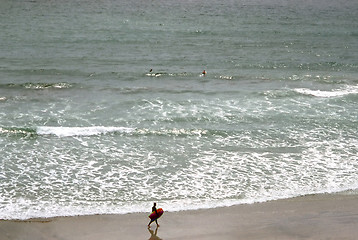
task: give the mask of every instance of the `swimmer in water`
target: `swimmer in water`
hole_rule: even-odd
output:
[[[201,75],[201,76],[205,76],[206,75],[206,71],[204,70]]]

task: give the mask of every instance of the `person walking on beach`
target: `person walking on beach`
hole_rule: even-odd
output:
[[[151,219],[148,225],[148,229],[149,228],[152,222],[155,221],[157,225],[158,228],[159,226],[159,225],[157,221],[157,217],[156,219]],[[155,201],[152,208],[152,212],[154,212],[155,210],[156,214],[158,214],[157,211],[156,205]]]

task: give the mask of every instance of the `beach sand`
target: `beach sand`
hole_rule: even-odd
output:
[[[73,240],[94,240],[103,239],[107,240],[132,239],[195,239],[292,239],[357,239],[358,233],[358,196],[346,194],[323,194],[321,195],[313,195],[282,200],[271,201],[263,203],[236,205],[238,206],[190,211],[172,212],[166,212],[159,220],[160,228],[155,228],[157,224],[153,223],[151,229],[146,228],[149,221],[146,213],[139,213],[120,215],[101,215],[51,218],[47,219],[33,219],[24,221],[0,220],[0,240]]]

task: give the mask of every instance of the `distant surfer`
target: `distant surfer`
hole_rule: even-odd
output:
[[[205,76],[207,72],[204,70],[201,75],[201,76]]]
[[[155,221],[157,225],[158,228],[159,226],[159,225],[157,221],[158,218],[154,218],[156,219],[151,219],[148,225],[148,229],[149,228],[152,222]],[[156,206],[156,205],[155,201],[154,204],[152,208],[152,212],[156,212],[156,214],[158,214]]]
[[[161,73],[154,73],[152,68],[151,70],[150,68],[149,73],[145,74],[148,76],[155,77],[159,77],[163,74]]]
[[[147,72],[146,76],[154,76],[156,74],[153,74],[153,69],[150,69],[148,73]]]

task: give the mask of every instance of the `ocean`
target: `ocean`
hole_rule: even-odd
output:
[[[319,193],[332,193],[347,191],[351,194],[358,194],[358,23],[358,5],[356,0],[327,1],[291,0],[100,0],[33,0],[25,1],[1,0],[0,8],[0,219],[22,219],[95,214],[122,214],[136,212],[150,212],[153,202],[166,211],[177,211],[252,203]]]

